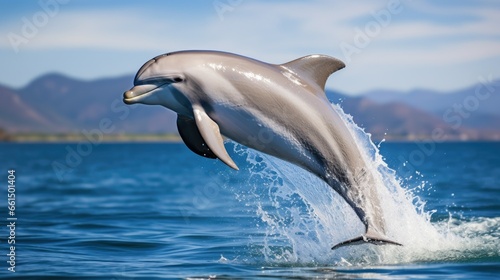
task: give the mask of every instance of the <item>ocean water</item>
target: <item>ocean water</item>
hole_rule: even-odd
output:
[[[389,220],[388,236],[404,245],[403,247],[364,245],[330,249],[336,243],[363,233],[363,227],[351,209],[323,182],[297,167],[232,143],[225,144],[241,170],[233,171],[218,161],[202,158],[189,151],[182,143],[103,143],[95,145],[89,143],[29,144],[0,143],[0,176],[4,177],[0,194],[0,217],[4,226],[0,231],[0,277],[24,279],[209,279],[482,279],[499,279],[500,269],[500,143],[380,143],[378,148],[368,142],[366,133],[353,129],[372,169],[377,171],[378,190],[381,198],[385,217]],[[8,170],[15,170],[15,214],[9,217],[8,202]],[[8,238],[12,233],[7,226],[15,217],[15,272],[10,271]]]

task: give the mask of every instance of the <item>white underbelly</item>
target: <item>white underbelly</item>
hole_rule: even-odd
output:
[[[222,134],[226,137],[245,146],[296,164],[308,170],[318,172],[318,163],[311,157],[310,153],[296,136],[282,124],[263,115],[259,115],[260,111],[244,110],[237,110],[234,108],[217,108],[212,117],[218,124]]]

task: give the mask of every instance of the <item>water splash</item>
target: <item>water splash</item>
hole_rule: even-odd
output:
[[[397,177],[396,172],[388,167],[379,152],[379,147],[372,143],[369,134],[355,124],[350,115],[344,113],[340,106],[332,105],[347,125],[371,170],[376,178],[376,186],[387,224],[386,234],[390,239],[403,243],[404,247],[363,245],[343,247],[332,251],[331,246],[339,242],[364,233],[364,227],[348,204],[325,183],[313,175],[289,163],[270,156],[259,153],[237,144],[233,150],[245,159],[249,166],[250,183],[254,186],[245,194],[239,194],[238,199],[254,209],[260,219],[256,225],[264,227],[264,235],[252,237],[252,248],[264,256],[266,264],[284,264],[353,266],[460,260],[488,257],[500,257],[500,218],[479,218],[468,220],[454,218],[450,215],[448,220],[431,223],[431,217],[435,210],[425,210],[425,201],[404,187],[404,182]],[[417,189],[426,188],[424,181]]]

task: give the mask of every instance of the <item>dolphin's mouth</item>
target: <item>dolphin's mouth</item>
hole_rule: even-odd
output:
[[[159,87],[163,86],[163,84],[159,85],[153,84],[143,84],[145,85],[141,85],[135,86],[129,90],[124,93],[123,99],[124,103],[128,104],[132,104],[138,102],[138,100],[142,99],[146,94],[151,92]]]

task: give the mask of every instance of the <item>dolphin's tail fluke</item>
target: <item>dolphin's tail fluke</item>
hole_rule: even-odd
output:
[[[337,244],[330,249],[336,249],[344,246],[357,245],[362,244],[369,243],[377,245],[385,245],[389,244],[394,245],[403,246],[403,245],[397,242],[388,239],[384,236],[376,232],[371,231],[367,231],[367,233],[361,236],[341,242]]]

